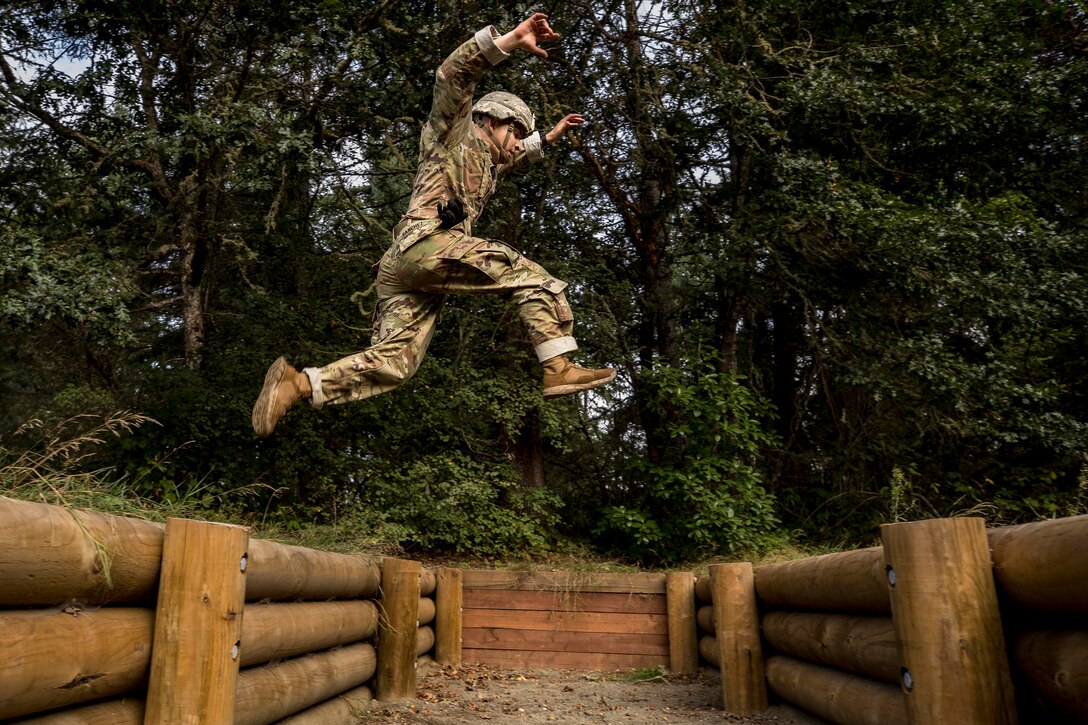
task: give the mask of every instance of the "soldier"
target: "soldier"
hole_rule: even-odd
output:
[[[294,403],[308,398],[313,407],[358,400],[392,390],[410,378],[421,364],[446,294],[504,294],[514,301],[543,366],[543,396],[551,398],[594,388],[614,379],[614,369],[582,369],[566,356],[578,348],[572,333],[573,319],[564,291],[567,285],[505,243],[472,236],[472,228],[502,175],[543,156],[547,147],[560,141],[568,128],[582,125],[581,114],[568,114],[543,136],[535,130],[535,116],[520,98],[505,92],[488,93],[472,106],[473,91],[484,72],[519,48],[546,58],[547,52],[538,43],[558,38],[543,13],[536,13],[504,35],[489,25],[456,49],[437,70],[432,108],[421,134],[419,164],[409,208],[393,230],[393,243],[377,266],[377,301],[370,348],[320,368],[308,367],[298,372],[281,357],[270,366],[251,419],[256,434],[265,438]]]

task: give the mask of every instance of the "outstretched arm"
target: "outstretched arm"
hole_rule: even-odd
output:
[[[559,39],[560,35],[554,32],[548,23],[548,16],[544,13],[534,13],[515,28],[496,39],[495,44],[502,51],[509,53],[516,49],[521,49],[542,57],[548,57],[548,52],[538,46],[540,42]]]
[[[570,113],[562,119],[545,135],[545,139],[548,145],[552,145],[561,140],[563,136],[569,128],[578,127],[584,123],[584,118],[582,114],[578,113]]]

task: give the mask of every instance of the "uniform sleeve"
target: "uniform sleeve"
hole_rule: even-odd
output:
[[[511,55],[496,47],[495,40],[499,34],[493,26],[486,26],[450,54],[436,72],[432,107],[428,120],[437,141],[448,148],[452,142],[458,142],[470,131],[472,98],[476,86],[485,71]]]

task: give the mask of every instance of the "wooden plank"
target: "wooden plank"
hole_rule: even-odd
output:
[[[466,589],[463,594],[463,608],[468,609],[504,609],[553,610],[577,612],[609,612],[667,614],[666,597],[659,594],[532,591],[488,589]]]
[[[463,590],[461,570],[443,567],[438,570],[436,581],[436,616],[435,627],[436,631],[435,654],[436,661],[441,664],[456,665],[461,664],[462,620]]]
[[[666,590],[665,573],[613,573],[557,571],[549,572],[523,572],[503,570],[472,570],[464,570],[463,577],[464,588],[556,591],[603,592],[664,594]]]
[[[177,723],[181,725],[205,722],[228,723],[233,721],[235,688],[238,677],[241,630],[245,591],[246,552],[249,542],[248,528],[172,518],[166,524],[145,717],[147,723]]]
[[[669,663],[669,656],[651,655],[601,654],[568,652],[525,652],[501,650],[473,649],[464,649],[464,662],[509,668],[537,670],[551,668],[562,668],[580,670],[617,670],[641,668],[657,666],[666,667]]]
[[[556,651],[594,653],[669,655],[669,641],[667,635],[655,634],[651,635],[573,632],[551,632],[491,628],[465,629],[463,647],[478,649],[499,649],[533,651]]]
[[[477,610],[464,610],[463,620],[465,632],[470,628],[498,628],[535,630],[556,632],[561,631],[648,634],[668,634],[667,615],[639,614],[632,615],[588,612],[564,612],[521,610]]]

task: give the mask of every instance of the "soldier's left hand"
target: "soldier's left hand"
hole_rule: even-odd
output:
[[[585,121],[584,116],[579,113],[572,113],[567,115],[556,124],[546,135],[547,143],[552,144],[558,142],[569,128],[581,126]]]

